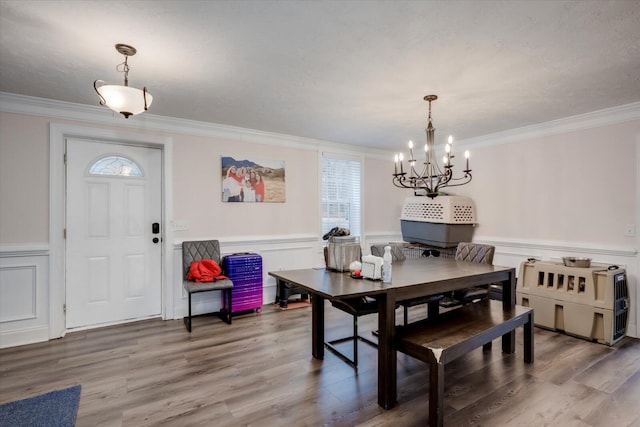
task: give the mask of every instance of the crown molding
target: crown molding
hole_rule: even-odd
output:
[[[636,120],[640,120],[640,102],[637,102],[628,104],[583,114],[510,130],[462,140],[460,140],[456,143],[458,146],[467,145],[476,147],[523,142],[538,138],[588,129],[630,121]]]
[[[367,157],[389,159],[389,151],[373,148],[270,132],[178,118],[162,116],[146,113],[125,120],[118,114],[104,107],[73,103],[8,93],[0,91],[0,112],[6,112],[103,125],[114,126],[133,129],[222,139],[316,151],[329,148],[361,154]]]
[[[147,113],[125,120],[119,115],[104,107],[94,106],[0,92],[0,111],[65,120],[177,134],[218,138],[244,142],[311,150],[337,150],[362,154],[366,157],[386,160],[391,158],[392,151],[341,143],[211,123],[155,115]],[[524,127],[458,141],[456,146],[486,146],[527,141],[532,139],[598,127],[640,119],[640,102],[628,104]]]

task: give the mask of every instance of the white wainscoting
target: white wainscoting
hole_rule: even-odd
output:
[[[268,275],[268,271],[273,271],[316,267],[324,264],[320,257],[322,247],[315,235],[294,236],[275,236],[251,238],[237,238],[220,240],[221,256],[225,256],[237,253],[254,253],[262,256],[263,280],[263,304],[275,303],[276,283],[274,278]],[[182,286],[182,250],[181,241],[174,245],[174,296],[175,306],[173,311],[175,320],[186,316],[188,312],[188,297]],[[192,295],[192,314],[194,315],[219,311],[221,306],[220,292],[206,292]],[[194,238],[189,240],[207,240],[211,238]]]
[[[16,247],[0,247],[0,348],[50,340],[50,321],[49,309],[50,299],[49,246],[33,244]],[[631,306],[627,336],[639,337],[640,292],[638,292],[638,278],[640,274],[639,256],[635,248],[607,247],[584,243],[566,242],[550,242],[515,240],[478,236],[475,241],[496,246],[495,264],[511,266],[519,270],[521,262],[530,257],[542,259],[560,259],[563,255],[591,257],[596,262],[620,265],[626,268],[629,281]],[[323,244],[315,235],[293,235],[250,238],[231,238],[220,240],[222,255],[245,252],[258,253],[263,259],[264,305],[275,302],[276,283],[267,272],[288,269],[317,267],[323,265],[322,250]],[[187,311],[187,297],[182,288],[182,263],[181,240],[173,245],[173,279],[170,285],[173,298],[173,319],[183,318]],[[193,296],[193,314],[214,312],[220,309],[220,295],[212,292]],[[369,253],[369,245],[401,240],[401,235],[392,233],[370,233],[362,238],[363,253]],[[190,240],[207,240],[203,238]]]
[[[0,348],[10,347],[49,340],[49,300],[48,296],[49,264],[49,249],[41,246],[22,246],[20,247],[4,247],[0,249]]]
[[[477,236],[473,240],[479,243],[491,244],[496,247],[496,254],[494,258],[494,264],[514,267],[518,273],[521,263],[531,257],[548,260],[560,260],[564,256],[590,257],[594,262],[619,265],[627,270],[630,295],[630,310],[627,336],[639,337],[638,319],[640,318],[640,292],[638,292],[638,278],[640,274],[640,258],[635,247],[614,247],[582,242],[544,241],[510,239],[485,236]],[[221,241],[221,252],[225,255],[240,252],[254,252],[263,256],[264,300],[265,304],[275,301],[275,280],[268,275],[268,271],[322,266],[324,262],[322,254],[323,243],[314,236],[308,236],[280,236],[265,238],[250,239],[240,238]],[[361,240],[364,255],[370,253],[370,245],[403,241],[400,233],[377,232],[366,234]],[[181,251],[179,243],[176,247],[176,268],[177,273],[176,288],[177,293],[176,319],[187,312],[186,296],[182,290],[180,274],[181,270]],[[204,293],[196,309],[196,297],[193,301],[194,314],[220,310],[220,297],[214,293]]]

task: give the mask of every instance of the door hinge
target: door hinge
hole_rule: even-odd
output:
[[[67,231],[65,227],[63,230],[63,239],[66,239],[67,237]]]
[[[65,313],[66,315],[67,308],[66,304],[63,304],[63,313]]]
[[[65,151],[63,158],[64,163],[66,166],[67,162],[67,154]]]

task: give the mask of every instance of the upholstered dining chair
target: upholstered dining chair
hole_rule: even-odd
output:
[[[403,250],[402,245],[397,243],[390,243],[386,244],[375,244],[370,247],[372,255],[380,257],[383,257],[384,253],[384,246],[391,246],[392,263],[405,261],[406,257]]]
[[[455,258],[458,261],[465,261],[477,263],[482,263],[492,265],[495,252],[495,246],[468,242],[460,242],[457,247]],[[489,290],[490,286],[484,286],[480,287],[474,287],[458,290],[453,292],[452,304],[447,307],[454,307],[469,304],[489,298],[490,294]],[[483,345],[483,352],[490,351],[493,342],[489,342]]]
[[[495,252],[495,247],[491,245],[482,244],[467,242],[460,242],[457,247],[455,258],[458,261],[465,261],[492,265]],[[453,294],[454,300],[461,304],[467,304],[479,300],[488,298],[489,294],[489,287],[473,287],[456,291]]]
[[[331,351],[337,356],[348,364],[357,369],[358,363],[358,341],[361,341],[374,347],[378,347],[376,343],[363,336],[358,333],[358,318],[365,315],[374,314],[378,312],[378,305],[376,299],[369,297],[356,297],[343,300],[337,300],[331,301],[332,306],[351,315],[353,320],[352,325],[353,331],[352,335],[341,338],[330,340],[324,343],[325,347]],[[335,345],[350,341],[353,343],[353,358],[350,359],[347,355],[340,351]]]
[[[358,361],[358,341],[364,342],[372,346],[377,347],[376,343],[363,336],[358,333],[358,318],[366,315],[373,314],[378,312],[378,305],[376,299],[369,297],[355,297],[341,300],[335,300],[331,301],[332,306],[352,316],[352,325],[353,331],[351,335],[344,337],[326,341],[324,343],[325,347],[348,364],[357,369]],[[353,341],[353,356],[351,359],[344,353],[339,350],[336,346],[337,344]],[[324,256],[325,258],[325,265],[328,266],[328,253],[325,246]]]
[[[492,265],[495,252],[495,247],[491,245],[467,242],[459,242],[456,251],[455,259],[461,261],[466,261],[478,263],[482,263]]]
[[[443,295],[434,295],[399,302],[399,305],[403,307],[403,319],[404,325],[408,325],[408,311],[409,307],[426,304],[427,306],[427,317],[433,317],[439,313],[439,302],[443,297]],[[406,257],[401,244],[393,244],[378,244],[370,246],[372,255],[381,256],[384,254],[384,246],[391,246],[392,263],[405,261]],[[423,256],[429,256],[430,251],[423,252]]]
[[[222,319],[230,325],[232,322],[232,294],[233,282],[229,279],[223,279],[210,282],[196,282],[187,280],[192,261],[212,260],[221,265],[221,258],[219,244],[219,240],[207,240],[205,241],[186,241],[182,243],[183,273],[183,286],[188,295],[188,317],[183,318],[187,331],[191,332],[192,328],[192,294],[197,293],[213,291],[221,291],[223,298],[222,307],[219,314]]]

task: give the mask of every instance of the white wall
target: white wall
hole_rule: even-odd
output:
[[[266,273],[270,270],[316,266],[322,264],[318,217],[319,201],[317,182],[318,154],[327,147],[353,151],[364,156],[364,222],[363,245],[366,253],[369,244],[401,239],[399,218],[403,197],[410,194],[391,185],[392,154],[295,137],[145,115],[126,120],[99,108],[0,94],[0,275],[0,299],[18,304],[21,315],[35,306],[35,320],[0,316],[0,347],[42,340],[33,328],[47,328],[51,314],[41,310],[51,297],[43,290],[31,294],[31,299],[14,291],[26,285],[47,290],[62,288],[49,279],[51,243],[49,239],[49,124],[66,124],[172,139],[172,220],[187,221],[189,229],[173,232],[173,267],[166,291],[173,301],[164,311],[165,318],[179,318],[186,312],[186,299],[180,285],[180,242],[189,239],[220,238],[223,253],[250,251],[263,255],[266,303],[275,297],[275,284]],[[475,199],[480,224],[473,239],[494,243],[497,249],[496,263],[517,267],[527,256],[556,257],[569,253],[590,256],[597,261],[626,265],[630,274],[634,305],[629,334],[637,336],[637,311],[640,304],[637,288],[639,238],[623,236],[625,226],[632,223],[638,232],[638,147],[640,139],[640,103],[620,114],[600,114],[589,120],[569,121],[578,124],[568,129],[552,122],[532,136],[525,130],[476,141],[461,142],[460,152],[467,148],[472,151],[473,182],[455,192]],[[286,161],[286,203],[241,206],[220,203],[220,155],[281,159]],[[36,256],[26,264],[35,265],[39,282],[27,281],[27,273],[15,275],[10,268],[19,267],[25,256]],[[216,309],[218,298],[204,296],[194,301],[195,313]]]
[[[475,230],[474,240],[496,245],[495,263],[519,268],[521,262],[529,257],[559,260],[564,256],[590,257],[595,262],[620,265],[626,268],[630,286],[631,304],[628,335],[638,336],[638,315],[640,311],[640,294],[638,290],[640,237],[638,233],[640,224],[638,205],[640,198],[640,121],[637,116],[638,106],[635,105],[636,119],[618,122],[617,117],[624,116],[622,112],[591,113],[592,122],[570,119],[548,124],[546,128],[539,126],[486,137],[479,141],[466,143],[472,152],[471,165],[474,175],[471,183],[457,189],[456,194],[471,196],[476,203],[479,225]],[[626,235],[629,226],[635,230],[634,235]]]
[[[211,236],[222,238],[229,236],[257,236],[269,234],[278,234],[315,233],[318,221],[317,215],[319,203],[316,181],[317,171],[317,149],[305,146],[301,149],[256,143],[242,143],[237,140],[174,135],[174,217],[179,220],[186,220],[189,224],[189,229],[185,231],[176,231],[176,238]],[[222,203],[220,193],[220,160],[222,155],[242,159],[263,159],[285,160],[286,201],[282,203],[239,204]]]
[[[486,143],[471,147],[474,178],[471,183],[458,189],[457,194],[472,196],[478,207],[478,235],[525,240],[566,241],[625,247],[635,247],[636,237],[623,235],[627,224],[637,225],[638,214],[636,208],[638,158],[636,151],[636,139],[640,134],[640,120],[631,121],[513,142],[506,140],[498,144]]]
[[[0,244],[46,244],[48,240],[49,157],[49,149],[48,145],[49,133],[47,120],[26,115],[0,113]]]

